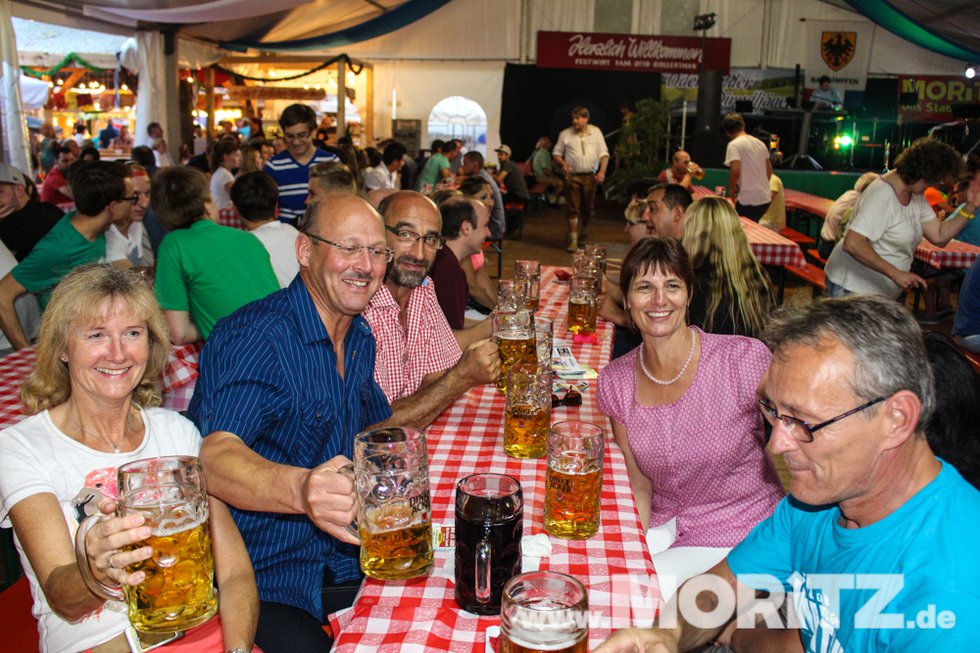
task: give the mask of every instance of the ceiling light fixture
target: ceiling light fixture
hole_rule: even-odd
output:
[[[968,65],[965,70],[964,74],[967,79],[973,79],[976,75],[976,68],[972,65]]]

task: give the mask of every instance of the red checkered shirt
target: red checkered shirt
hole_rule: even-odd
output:
[[[376,342],[375,379],[390,402],[414,394],[426,375],[448,369],[455,365],[461,357],[461,350],[438,303],[432,279],[427,276],[421,285],[411,291],[407,305],[407,334],[400,319],[400,307],[383,284],[362,313],[371,326]]]

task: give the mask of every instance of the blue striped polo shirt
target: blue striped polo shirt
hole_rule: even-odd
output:
[[[357,432],[392,415],[390,406],[374,378],[375,342],[367,321],[356,315],[344,339],[345,377],[338,375],[334,348],[302,278],[298,275],[288,287],[247,305],[217,323],[200,357],[200,373],[188,413],[203,435],[222,430],[234,433],[257,453],[272,462],[311,469],[339,454],[352,458],[353,438]],[[306,515],[277,514],[242,510],[229,506],[249,553],[255,570],[260,599],[300,607],[319,620],[322,613],[321,591],[324,567],[328,567],[337,583],[359,579],[358,547],[345,544],[318,529]],[[257,488],[263,492],[275,492],[277,488]]]
[[[274,178],[279,188],[280,221],[295,225],[304,212],[308,189],[310,168],[317,164],[326,162],[339,161],[338,157],[317,147],[313,156],[307,164],[301,164],[292,156],[288,149],[283,151],[269,159],[263,169]]]

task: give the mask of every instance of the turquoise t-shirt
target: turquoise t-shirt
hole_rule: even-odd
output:
[[[966,225],[955,238],[960,241],[968,243],[972,245],[980,247],[980,219],[975,218],[968,221]]]
[[[71,221],[77,212],[70,211],[35,245],[30,254],[11,271],[12,277],[27,290],[35,295],[42,311],[46,308],[52,290],[71,270],[79,266],[91,263],[104,262],[106,254],[105,237],[102,232],[92,241],[87,240],[74,226]]]
[[[877,651],[972,651],[980,637],[980,561],[976,549],[980,511],[980,493],[944,462],[938,477],[885,519],[860,529],[846,529],[838,524],[841,513],[836,506],[808,506],[788,496],[778,505],[773,516],[757,525],[730,553],[726,561],[742,583],[757,589],[774,589],[760,579],[746,579],[745,574],[773,575],[787,592],[796,586],[795,606],[805,650],[824,653],[857,653]]]
[[[272,268],[268,252],[259,240],[251,233],[220,225],[203,218],[187,228],[173,231],[165,236],[159,248],[154,290],[161,307],[166,310],[189,311],[203,339],[207,339],[216,322],[248,303],[264,297],[280,288]]]
[[[416,190],[421,191],[427,183],[433,186],[442,180],[441,170],[450,168],[449,160],[440,153],[432,154],[426,161],[422,169],[416,182]]]

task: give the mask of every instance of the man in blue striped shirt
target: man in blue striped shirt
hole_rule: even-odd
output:
[[[351,604],[361,577],[356,539],[345,530],[356,514],[352,480],[337,471],[351,459],[354,434],[391,416],[389,404],[374,379],[375,342],[368,324],[360,314],[381,284],[391,257],[381,217],[367,202],[351,194],[338,194],[310,206],[301,221],[295,249],[301,272],[288,287],[246,306],[217,323],[202,354],[199,380],[188,412],[205,438],[201,453],[210,493],[229,504],[254,564],[261,603],[256,642],[268,653],[329,650],[331,642],[319,625],[326,614]]]
[[[320,163],[340,160],[334,155],[314,146],[313,138],[316,127],[316,115],[310,107],[300,104],[292,104],[282,112],[279,121],[288,148],[274,156],[265,164],[264,170],[274,178],[279,188],[280,221],[294,225],[303,214],[307,198],[310,167]]]

